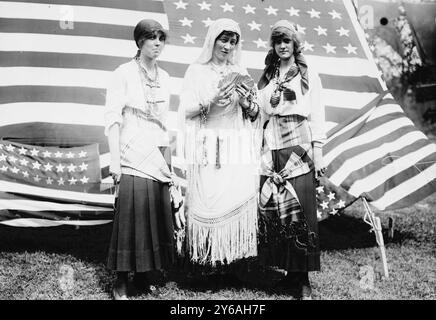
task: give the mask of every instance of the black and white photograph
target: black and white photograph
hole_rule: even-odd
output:
[[[165,319],[260,317],[305,301],[436,300],[436,0],[0,0],[0,300],[131,300],[161,305],[154,313]]]

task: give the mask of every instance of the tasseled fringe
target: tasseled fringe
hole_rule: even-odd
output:
[[[252,198],[243,205],[230,217],[224,221],[216,222],[212,221],[208,223],[201,222],[192,217],[188,217],[187,242],[188,249],[191,260],[200,264],[211,264],[213,267],[218,262],[224,264],[228,264],[236,260],[257,255],[257,232],[258,228],[257,213],[257,203],[256,198]]]

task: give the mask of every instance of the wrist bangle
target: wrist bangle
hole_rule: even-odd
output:
[[[206,122],[207,118],[207,114],[209,113],[210,107],[210,102],[206,104],[202,103],[200,103],[200,120],[204,123]]]

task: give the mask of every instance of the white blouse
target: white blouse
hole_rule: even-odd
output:
[[[290,81],[290,85],[296,96],[296,100],[292,101],[284,101],[282,92],[280,103],[274,108],[271,107],[270,100],[272,94],[275,87],[272,79],[266,87],[259,91],[259,101],[262,112],[262,122],[264,122],[272,116],[279,115],[279,116],[292,115],[296,114],[307,118],[312,132],[312,141],[316,141],[320,143],[324,143],[326,138],[325,127],[325,107],[322,101],[321,93],[322,89],[321,81],[318,74],[309,67],[309,89],[303,97],[301,90],[301,75],[299,74]]]
[[[154,99],[157,103],[157,108],[152,110],[146,103],[146,98],[149,94],[148,90],[152,90],[148,87],[144,88],[141,80],[139,67],[135,60],[132,60],[119,66],[113,73],[108,85],[106,97],[105,124],[105,135],[108,135],[108,131],[109,127],[116,123],[120,124],[121,132],[121,136],[123,133],[123,129],[128,128],[129,131],[136,130],[147,130],[150,138],[159,146],[169,146],[169,140],[168,133],[155,123],[143,119],[133,112],[126,112],[126,108],[133,110],[137,109],[157,120],[166,128],[168,115],[170,96],[170,76],[166,71],[158,67],[158,77],[159,87],[155,89]]]

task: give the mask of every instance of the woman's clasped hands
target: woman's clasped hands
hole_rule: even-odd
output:
[[[227,106],[228,105],[232,102],[232,97],[234,94],[234,90],[235,88],[234,83],[230,82],[220,87],[217,93],[213,99],[212,98],[211,104],[216,106],[223,107]]]
[[[251,93],[251,90],[246,84],[242,83],[241,83],[236,86],[235,90],[238,94],[240,96],[239,100],[239,104],[243,109],[247,109],[251,106],[250,105],[249,97]]]

